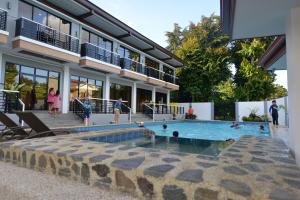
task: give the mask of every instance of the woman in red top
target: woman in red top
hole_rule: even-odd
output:
[[[55,98],[55,95],[54,88],[50,88],[49,91],[47,100],[48,106],[48,113],[51,114],[52,114],[53,107]]]

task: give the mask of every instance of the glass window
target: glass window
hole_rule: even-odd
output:
[[[159,63],[153,60],[146,57],[145,62],[146,66],[153,67],[151,68],[159,69]]]
[[[48,71],[47,70],[37,69],[36,70],[36,75],[43,76],[48,76]]]
[[[97,86],[101,86],[102,88],[103,84],[103,81],[100,81],[96,80],[96,84]]]
[[[31,20],[32,18],[32,9],[33,9],[31,5],[28,4],[21,1],[19,1],[19,9],[18,7],[19,11],[18,9],[19,15],[20,17],[24,17]]]
[[[114,83],[111,83],[110,88],[110,99],[116,100],[120,98],[124,99],[122,100],[124,101],[128,101],[128,106],[131,106],[131,88],[130,86],[126,86]]]
[[[136,52],[132,51],[131,50],[121,46],[119,49],[119,53],[121,58],[125,58],[133,60],[137,62],[141,61],[140,60],[140,54]]]
[[[118,52],[121,58],[124,58],[125,56],[125,48],[121,46],[120,46],[118,50]]]
[[[49,14],[48,17],[48,26],[54,29],[59,30],[60,28],[60,18],[57,17],[51,14]]]
[[[174,71],[174,70],[164,65],[163,67],[163,71],[168,74],[173,75]]]
[[[50,71],[49,73],[49,77],[58,78],[59,78],[59,73],[57,72]]]
[[[87,82],[87,78],[80,77],[79,90],[79,98],[83,98],[87,96],[88,89],[87,85],[88,87]]]
[[[10,89],[13,87],[11,86],[19,83],[19,65],[14,64],[10,63],[6,63],[5,70],[5,80],[4,85],[5,89]]]
[[[84,43],[89,43],[89,32],[83,29],[82,32],[81,39],[83,44]]]
[[[60,19],[60,29],[59,27],[60,32],[67,34],[70,34],[70,30],[71,26],[70,22],[67,21],[63,19]]]
[[[70,92],[70,99],[72,100],[78,97],[79,81],[79,77],[77,76],[71,76]]]
[[[92,33],[90,33],[90,43],[95,45],[98,46],[98,36]]]
[[[34,74],[34,68],[31,67],[21,66],[21,72],[23,73],[30,74]]]
[[[41,24],[47,25],[47,12],[44,11],[36,7],[34,7],[33,10],[33,21],[37,22]]]

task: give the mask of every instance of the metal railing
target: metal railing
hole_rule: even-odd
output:
[[[144,103],[143,105],[147,106],[147,107],[152,109],[153,110],[155,114],[185,114],[184,109],[184,107],[177,106],[164,104],[148,103]],[[148,113],[143,113],[146,114]]]
[[[75,98],[73,102],[72,100],[72,110],[74,114],[83,120],[84,118],[85,109],[82,102],[78,99],[76,97],[76,100]]]
[[[145,103],[143,103],[142,106],[142,113],[148,116],[152,119],[153,119],[154,122],[155,117],[155,115],[154,117],[155,113],[153,109],[154,108],[149,105]]]
[[[79,53],[79,39],[70,35],[60,32],[59,31],[52,28],[44,25],[22,17],[16,20],[16,27],[15,36],[22,36],[35,40],[63,49],[76,53]]]
[[[0,9],[0,30],[6,31],[7,25],[7,11],[3,10],[4,9]]]
[[[147,75],[146,73],[145,66],[144,66],[140,63],[130,59],[124,58],[120,58],[120,67],[123,69],[131,70],[132,71],[146,75]]]
[[[81,45],[81,55],[82,57],[86,56],[92,58],[105,62],[116,65],[116,66],[120,66],[120,55],[113,52],[109,51],[105,49],[90,43],[84,43],[82,44]]]

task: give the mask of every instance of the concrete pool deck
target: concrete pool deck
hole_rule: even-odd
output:
[[[82,140],[81,137],[109,134],[121,131],[128,132],[138,129],[121,129],[121,130],[81,133],[45,138],[0,143],[0,160],[13,163],[23,167],[29,168],[49,174],[53,174],[100,188],[108,188],[112,190],[124,191],[139,198],[152,199],[180,200],[189,199],[217,199],[221,200],[230,199],[238,200],[249,199],[256,199],[295,200],[300,199],[300,171],[294,160],[290,155],[287,147],[281,140],[263,137],[245,136],[222,152],[218,157],[166,151],[157,149],[133,148],[120,144],[100,143]]]

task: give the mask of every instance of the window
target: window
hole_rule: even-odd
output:
[[[19,11],[20,17],[24,17],[28,19],[32,20],[36,22],[50,27],[61,32],[66,34],[70,34],[71,28],[71,23],[67,21],[45,11],[39,8],[26,3],[22,1],[19,1]]]
[[[91,79],[84,77],[75,76],[71,76],[70,93],[70,100],[73,100],[78,97],[81,99],[85,97],[94,98],[100,98],[102,97],[103,87],[103,81],[92,79]]]
[[[163,70],[165,73],[173,76],[174,74],[174,70],[173,69],[168,67],[164,65],[163,68]]]
[[[110,86],[110,99],[116,100],[120,98],[122,98],[123,101],[128,101],[128,106],[131,106],[131,87],[129,86],[122,85],[115,83],[111,83]]]
[[[146,66],[151,67],[157,69],[159,69],[159,63],[153,60],[146,57],[145,62]]]
[[[113,49],[112,50],[113,45],[112,41],[109,40],[93,33],[87,30],[83,29],[82,30],[82,43],[86,43],[85,42],[93,44],[107,50],[111,52]]]
[[[19,12],[18,10],[20,17],[24,17],[28,19],[32,19],[32,9],[33,9],[31,5],[28,4],[21,1],[19,3]]]
[[[34,7],[33,10],[33,21],[34,21],[41,24],[46,25],[47,25],[47,12],[44,11],[36,7]]]
[[[119,53],[121,58],[125,58],[133,60],[137,62],[140,62],[140,54],[138,54],[138,53],[126,48],[127,47],[120,46],[119,51]]]

